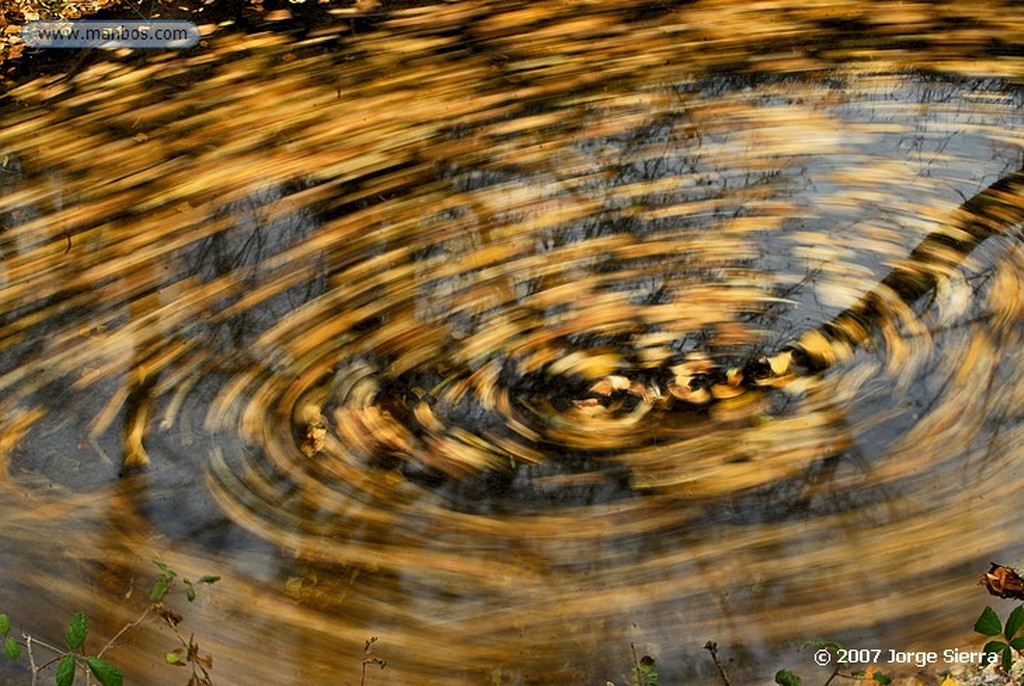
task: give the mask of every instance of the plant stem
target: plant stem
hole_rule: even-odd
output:
[[[141,624],[149,615],[152,610],[152,606],[148,606],[139,617],[133,621],[127,624],[118,631],[96,655],[97,658],[102,658],[105,652],[115,644],[125,632]]]
[[[32,639],[31,635],[23,634],[26,641],[26,648],[29,659],[31,674],[31,686],[38,686],[38,675],[39,671],[35,663],[35,661],[32,646]]]
[[[720,676],[725,686],[731,686],[731,683],[717,653],[717,643],[713,641],[708,641],[704,646],[711,654],[712,658]]]
[[[57,660],[67,652],[59,648],[48,643],[35,638],[28,634],[23,632],[22,636],[25,640],[24,645],[28,650],[31,655],[31,644],[35,644],[44,647],[57,655]]]
[[[634,662],[634,686],[643,686],[641,669],[635,644],[631,642],[630,645]]]
[[[22,645],[26,648],[29,659],[31,672],[33,677],[32,682],[32,686],[38,685],[38,674],[62,658],[66,652],[48,643],[34,638],[29,634],[23,632],[22,635],[25,641]],[[39,645],[55,653],[55,657],[40,666],[36,664],[33,649],[33,644]]]

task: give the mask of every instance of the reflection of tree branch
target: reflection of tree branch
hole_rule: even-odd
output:
[[[791,348],[796,362],[810,370],[824,370],[836,361],[838,347],[856,347],[869,338],[873,324],[895,307],[909,306],[936,287],[940,279],[952,273],[974,249],[987,239],[1007,232],[1024,221],[1024,168],[1000,179],[959,206],[949,221],[931,233],[873,289],[856,303],[816,330],[806,333]]]

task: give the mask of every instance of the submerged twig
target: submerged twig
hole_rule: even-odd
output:
[[[360,682],[360,686],[365,686],[367,664],[376,664],[382,671],[386,666],[386,661],[372,654],[372,646],[379,638],[373,635],[370,639],[366,640],[364,648],[364,654],[368,656],[362,660],[362,669]]]

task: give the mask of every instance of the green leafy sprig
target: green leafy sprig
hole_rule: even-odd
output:
[[[1024,634],[1017,635],[1024,623],[1024,605],[1019,605],[1009,615],[1004,626],[996,613],[990,606],[985,608],[974,625],[974,630],[988,637],[999,637],[987,642],[982,650],[986,653],[998,655],[1004,672],[1009,672],[1013,662],[1013,651],[1020,653],[1024,648]]]

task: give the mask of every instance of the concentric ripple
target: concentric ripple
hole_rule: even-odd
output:
[[[630,640],[659,657],[668,684],[715,679],[700,646],[714,638],[751,680],[770,676],[800,640],[816,633],[891,649],[969,648],[970,621],[986,598],[970,586],[992,558],[1011,565],[1021,550],[1014,498],[1021,484],[1022,300],[1021,61],[1002,49],[1022,27],[1019,9],[988,13],[964,33],[933,5],[848,5],[841,23],[822,8],[696,2],[681,7],[538,3],[506,8],[471,1],[397,12],[366,33],[215,35],[201,54],[106,62],[22,88],[0,134],[0,399],[6,502],[47,502],[43,479],[61,484],[83,542],[65,555],[88,560],[88,521],[121,514],[111,566],[130,569],[150,550],[174,550],[189,566],[217,565],[261,601],[230,591],[204,645],[242,682],[275,669],[274,684],[307,683],[311,675],[357,670],[363,638],[378,633],[391,652],[387,683],[596,683],[623,680]],[[51,504],[10,520],[9,545],[60,533],[72,514]],[[245,655],[273,634],[276,662],[252,668]]]

